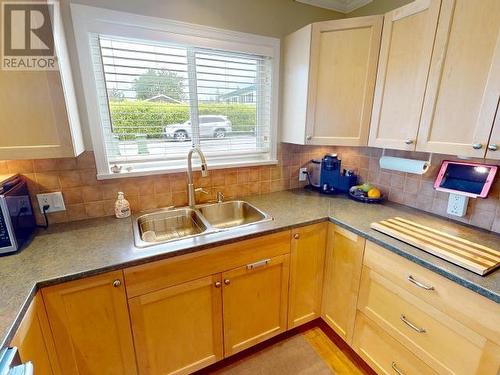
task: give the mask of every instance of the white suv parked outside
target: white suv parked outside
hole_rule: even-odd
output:
[[[226,116],[218,115],[199,115],[200,137],[203,138],[209,138],[220,139],[226,137],[227,133],[232,132],[232,123],[228,120]],[[179,141],[183,141],[191,139],[192,133],[191,121],[189,120],[181,124],[171,124],[164,127],[164,137]]]

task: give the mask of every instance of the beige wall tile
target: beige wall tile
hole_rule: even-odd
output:
[[[106,212],[104,208],[104,203],[105,202],[101,201],[99,202],[85,203],[85,210],[86,214],[89,218],[96,217],[101,217],[105,216]]]
[[[65,172],[60,172],[59,175],[60,183],[62,188],[68,188],[82,186],[82,182],[80,178],[80,175],[78,171],[63,171]]]
[[[41,172],[54,171],[58,170],[58,166],[57,159],[38,159],[33,161],[34,163],[34,171],[37,172]]]
[[[84,169],[95,168],[95,162],[94,155],[92,152],[86,151],[77,157],[77,165],[78,169]]]
[[[5,174],[9,173],[8,164],[7,166],[7,161],[1,160],[0,161],[0,174]]]
[[[81,188],[83,200],[85,203],[92,202],[102,201],[104,199],[103,196],[103,191],[101,187],[102,186],[94,186],[90,185],[92,186],[85,186]]]
[[[226,186],[229,185],[233,185],[237,183],[237,171],[227,171],[224,175],[224,183]]]
[[[269,166],[263,166],[259,168],[259,177],[260,181],[270,181],[271,175],[271,170]]]
[[[35,176],[39,191],[56,190],[61,188],[58,172],[42,172],[40,173],[36,173]]]
[[[495,212],[480,210],[474,209],[470,222],[472,225],[480,227],[480,228],[489,229],[491,228],[495,219]]]
[[[155,198],[158,207],[168,207],[173,205],[172,193],[164,193],[162,194],[155,194]]]
[[[33,160],[8,160],[7,163],[8,172],[11,173],[30,173],[34,172]]]
[[[66,170],[75,170],[77,167],[77,160],[74,158],[62,158],[60,159],[56,159],[57,166],[57,170],[61,170],[59,171]]]
[[[82,185],[94,185],[99,184],[99,182],[96,177],[97,173],[95,169],[85,169],[83,170],[79,170],[78,173],[79,174]],[[102,181],[102,183],[106,183],[106,181]],[[114,182],[114,180],[107,180],[110,181]]]
[[[63,198],[66,205],[71,205],[76,204],[83,203],[83,201],[82,188],[76,187],[78,188],[69,188],[62,191],[63,195]]]
[[[87,215],[84,204],[76,204],[74,205],[68,205],[66,206],[66,210],[68,218],[69,221],[73,221],[85,219],[87,218]]]
[[[154,189],[154,193],[157,194],[166,194],[171,193],[171,184],[170,180],[168,176],[162,176],[154,179],[153,183]]]
[[[140,210],[150,210],[158,207],[157,202],[154,195],[147,195],[143,196],[140,196],[139,199]]]

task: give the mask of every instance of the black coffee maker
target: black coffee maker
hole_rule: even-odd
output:
[[[351,171],[341,169],[341,160],[339,159],[337,154],[326,154],[323,158],[321,162],[320,185],[320,192],[327,194],[332,194],[340,192],[348,192],[351,187],[357,184],[357,176]]]

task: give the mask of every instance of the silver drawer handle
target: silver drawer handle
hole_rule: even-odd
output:
[[[251,264],[249,264],[246,266],[247,270],[250,270],[265,266],[269,264],[271,260],[272,259],[265,259]]]
[[[494,144],[489,144],[488,146],[488,150],[491,151],[497,151],[498,147],[497,144],[492,143]]]
[[[404,373],[400,370],[395,362],[392,362],[391,366],[394,371],[399,375],[404,375]]]
[[[402,322],[403,322],[408,326],[414,330],[419,333],[426,333],[426,330],[417,326],[408,320],[407,319],[404,314],[401,314],[400,318]]]
[[[432,286],[429,286],[422,283],[413,278],[412,274],[411,276],[410,274],[407,279],[412,283],[421,288],[427,290],[432,290],[436,289]]]

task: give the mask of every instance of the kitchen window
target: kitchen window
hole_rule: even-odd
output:
[[[99,178],[110,178],[185,170],[187,153],[192,146],[200,146],[206,156],[210,167],[215,168],[276,163],[277,88],[279,59],[279,40],[275,39],[158,19],[72,4],[72,10],[90,127]]]

